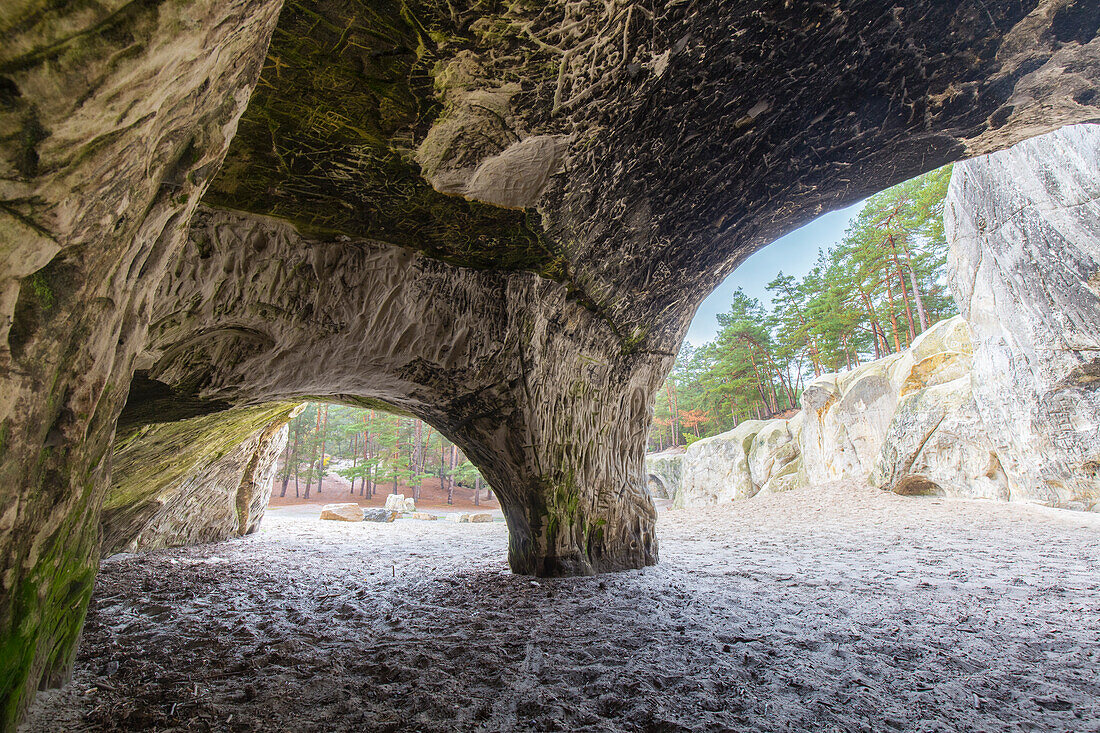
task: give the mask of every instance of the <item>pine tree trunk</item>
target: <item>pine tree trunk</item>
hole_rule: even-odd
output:
[[[457,446],[452,445],[451,449],[449,466],[450,470],[450,474],[448,484],[448,505],[454,505],[455,477],[454,473],[457,460]]]
[[[892,286],[891,282],[892,280],[889,273],[889,268],[886,268],[886,274],[885,281],[887,288],[887,303],[892,330],[892,333],[895,345],[895,353],[899,353],[902,349],[900,341],[897,320],[896,308],[894,304]]]
[[[354,470],[358,464],[358,433],[352,435],[351,451],[353,463],[352,470],[353,470],[350,482],[350,492],[354,497],[355,491],[355,475]]]
[[[671,379],[666,379],[666,394],[668,402],[670,414],[670,425],[671,441],[673,446],[678,446],[678,436],[676,406],[672,386]]]
[[[894,274],[896,274],[901,288],[902,298],[904,304],[908,326],[910,343],[916,336],[915,325],[908,295],[908,288],[906,284],[904,275],[897,256],[896,245],[892,234],[889,239],[891,254],[894,264]]]
[[[318,470],[318,478],[317,493],[322,494],[322,486],[325,469],[325,441],[327,430],[327,419],[328,405],[326,404],[324,410],[324,418],[321,429],[321,440]]]
[[[480,506],[480,495],[481,481],[480,476],[475,476],[474,503],[475,506]]]
[[[287,443],[287,453],[284,462],[284,476],[280,494],[280,497],[285,497],[287,492],[290,478],[291,466],[291,461],[296,461],[297,457],[299,426],[295,425],[295,430],[293,444],[293,450],[291,450],[291,442]],[[297,470],[295,466],[295,474]]]
[[[922,332],[928,329],[930,324],[926,309],[918,285],[910,250],[907,245],[904,249],[906,257],[911,286],[913,291],[915,301],[917,308],[920,326]]]
[[[444,441],[441,439],[441,448],[439,474],[439,487],[441,492],[444,488],[445,482],[445,469],[447,452],[447,448]]]

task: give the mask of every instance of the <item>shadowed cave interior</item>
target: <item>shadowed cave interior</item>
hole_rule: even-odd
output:
[[[567,578],[651,567],[658,562],[657,516],[644,457],[655,400],[698,303],[749,254],[818,215],[957,160],[945,220],[956,252],[951,286],[964,318],[857,378],[815,382],[803,392],[800,422],[738,434],[744,462],[765,429],[799,450],[789,489],[853,479],[896,493],[993,498],[1095,512],[1098,497],[1091,365],[1100,355],[1096,326],[1096,135],[1087,122],[1099,122],[1100,19],[1087,1],[843,3],[436,3],[159,0],[141,4],[19,4],[0,23],[0,111],[3,350],[0,479],[0,708],[4,727],[15,727],[38,690],[63,683],[71,671],[101,558],[123,549],[181,547],[253,534],[261,520],[287,421],[300,402],[319,399],[416,415],[461,448],[493,488],[507,522],[507,538],[487,534],[518,576]],[[590,719],[524,717],[506,709],[489,716],[498,726],[595,725]],[[707,464],[679,466],[683,497],[705,496]],[[877,405],[872,429],[848,431],[856,405]]]

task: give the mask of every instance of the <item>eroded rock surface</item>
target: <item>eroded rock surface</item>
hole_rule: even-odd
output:
[[[658,499],[674,500],[676,493],[680,488],[682,483],[682,471],[685,449],[681,447],[677,447],[660,452],[647,454],[645,458],[645,468],[647,475],[647,486],[652,497]]]
[[[974,329],[974,401],[1008,479],[1008,490],[1012,498],[1081,509],[1097,508],[1100,497],[1100,391],[1100,192],[1100,125],[1075,126],[956,167],[948,194],[944,223],[952,245],[949,256],[950,282],[960,308]]]
[[[257,529],[270,496],[277,458],[287,441],[287,424],[296,406],[278,403],[258,408],[244,408],[176,422],[148,425],[118,439],[114,450],[112,484],[104,499],[103,514],[103,552],[134,551],[215,541],[251,533]]]
[[[644,487],[643,450],[653,399],[697,303],[750,252],[821,213],[948,161],[988,152],[1070,122],[1095,119],[1100,47],[1089,4],[1065,0],[812,4],[674,3],[653,9],[624,3],[468,4],[379,0],[288,5],[268,50],[279,0],[164,0],[155,3],[19,4],[0,21],[0,189],[3,244],[0,303],[10,320],[0,376],[4,446],[0,478],[0,558],[3,721],[10,724],[37,683],[59,681],[68,666],[96,566],[100,504],[108,489],[107,451],[135,368],[166,388],[141,392],[127,410],[145,425],[153,412],[183,419],[305,395],[361,403],[378,399],[424,417],[461,446],[497,488],[510,527],[512,568],[538,574],[582,573],[642,566],[656,561],[653,507]],[[198,199],[239,213],[206,215],[179,254]],[[197,299],[210,294],[195,275],[221,282],[216,311]],[[327,373],[299,357],[307,348],[333,367]],[[153,310],[153,292],[170,266],[172,273]],[[402,300],[408,286],[421,302]]]
[[[683,456],[683,484],[675,489],[678,507],[713,505],[766,493],[775,493],[843,478],[907,495],[928,494],[968,498],[1010,499],[1006,479],[972,396],[970,331],[965,319],[956,316],[933,325],[916,339],[907,350],[839,374],[822,375],[807,386],[802,396],[802,410],[790,420],[747,421],[727,433],[695,442]]]
[[[99,510],[109,483],[111,442],[144,338],[153,292],[186,233],[190,216],[220,165],[255,84],[280,7],[280,0],[164,0],[152,3],[7,3],[0,20],[0,251],[0,587],[0,728],[10,729],[35,688],[65,679],[99,559]]]

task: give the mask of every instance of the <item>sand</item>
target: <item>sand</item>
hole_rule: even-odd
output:
[[[320,522],[297,511],[273,510],[257,535],[225,543],[105,560],[71,684],[39,695],[22,731],[537,731],[1100,731],[1100,516],[1017,505],[902,497],[835,483],[704,511],[662,511],[659,522],[662,563],[649,569],[589,578],[536,580],[507,573],[505,525],[404,521],[386,524]]]

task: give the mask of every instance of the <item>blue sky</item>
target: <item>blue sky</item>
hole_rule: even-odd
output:
[[[852,218],[856,216],[864,203],[860,203],[823,215],[809,224],[777,240],[772,244],[754,254],[738,267],[700,306],[688,330],[685,342],[698,346],[713,338],[718,331],[717,314],[727,311],[733,293],[740,288],[766,305],[770,304],[770,294],[764,287],[780,272],[800,278],[812,267],[820,251],[839,242]]]

